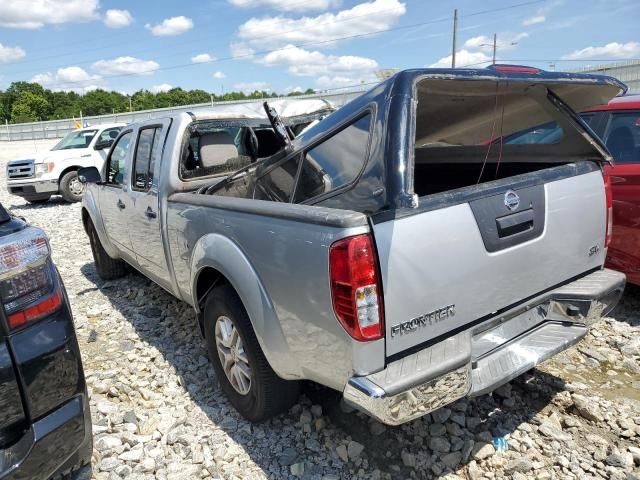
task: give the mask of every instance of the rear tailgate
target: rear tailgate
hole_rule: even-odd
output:
[[[483,320],[538,294],[602,266],[605,258],[606,199],[601,163],[611,158],[602,144],[561,99],[578,108],[615,95],[619,86],[593,81],[575,85],[561,73],[560,80],[486,77],[480,82],[424,77],[415,85],[415,143],[406,147],[416,152],[408,178],[420,196],[417,208],[406,208],[373,217],[373,227],[383,283],[387,356],[392,356]],[[439,178],[452,165],[450,186]],[[509,140],[519,132],[527,132],[517,141]],[[560,140],[546,134],[556,128]]]
[[[603,246],[605,234],[605,197],[602,172],[583,166],[561,166],[554,169],[558,175],[570,175],[582,169],[585,173],[545,183],[543,179],[536,185],[519,188],[507,182],[485,197],[439,209],[430,209],[391,221],[375,224],[373,228],[381,266],[385,306],[387,356],[392,355],[484,318],[534,295],[602,265],[605,257]],[[495,228],[495,218],[507,213],[504,203],[506,191],[511,191],[532,204],[533,215],[539,218],[540,235],[530,240],[503,248],[505,241],[500,239]],[[496,248],[489,248],[492,240]]]

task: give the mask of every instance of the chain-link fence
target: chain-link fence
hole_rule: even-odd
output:
[[[0,126],[0,141],[36,140],[61,138],[70,131],[77,128],[77,123],[81,120],[83,124],[96,125],[118,122],[129,123],[167,116],[176,113],[191,111],[214,110],[218,107],[224,105],[262,102],[263,98],[255,100],[249,100],[216,102],[131,112],[119,113],[108,115],[86,117],[75,119],[54,120],[19,124],[7,124]],[[326,100],[339,107],[361,94],[363,90],[352,90],[344,92],[297,96],[293,98],[317,98]]]

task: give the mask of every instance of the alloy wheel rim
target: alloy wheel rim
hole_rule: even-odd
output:
[[[247,395],[251,387],[251,370],[241,337],[231,319],[225,316],[221,316],[216,320],[215,329],[215,339],[217,351],[225,374],[232,387],[241,395]]]

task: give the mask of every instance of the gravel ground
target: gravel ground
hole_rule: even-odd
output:
[[[150,479],[233,478],[384,479],[433,478],[458,479],[505,478],[522,479],[584,478],[640,479],[640,289],[629,288],[613,317],[600,322],[580,344],[489,395],[471,400],[463,400],[401,427],[390,428],[341,407],[335,393],[307,384],[299,403],[287,413],[256,426],[238,416],[219,389],[191,309],[135,272],[118,281],[102,282],[95,272],[89,244],[80,223],[80,204],[68,205],[57,196],[43,206],[29,206],[21,199],[5,193],[4,162],[0,162],[0,201],[14,213],[43,228],[50,236],[54,256],[71,300],[90,393],[94,433],[93,465],[79,473],[77,479]],[[507,449],[496,448],[491,441],[496,437],[505,437]]]

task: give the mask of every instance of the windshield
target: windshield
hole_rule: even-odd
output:
[[[87,148],[91,142],[98,130],[94,129],[95,130],[85,130],[75,131],[70,133],[66,136],[57,144],[51,149],[53,150],[75,149],[80,148]]]

